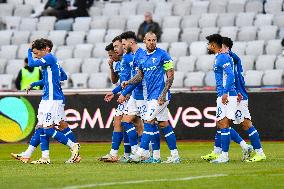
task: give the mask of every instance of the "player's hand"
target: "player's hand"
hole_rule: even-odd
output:
[[[32,88],[30,85],[25,89],[27,94],[29,93],[29,92]]]
[[[126,102],[127,101],[129,100],[131,95],[129,94],[127,94],[125,98],[126,98]]]
[[[223,94],[222,99],[222,103],[225,105],[227,105],[229,101],[228,100],[228,94]]]
[[[114,61],[113,59],[109,59],[108,62],[108,66],[109,64],[110,68],[112,68]]]
[[[241,102],[242,98],[243,100],[243,95],[242,97],[241,93],[238,93],[237,100],[237,102]]]
[[[125,96],[121,95],[120,95],[117,101],[120,105],[121,104],[127,100]]]
[[[164,96],[159,96],[158,101],[158,103],[160,106],[164,104],[165,102],[166,101]]]
[[[121,86],[123,89],[127,86],[129,85],[128,81],[123,81],[121,84]]]
[[[106,94],[104,98],[104,99],[106,102],[110,102],[114,97],[114,94],[111,92],[110,92]]]

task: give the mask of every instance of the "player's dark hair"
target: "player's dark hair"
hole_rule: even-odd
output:
[[[50,48],[50,52],[52,50],[53,46],[53,42],[52,41],[48,39],[44,39],[44,40],[46,44],[46,46]]]
[[[105,47],[105,50],[108,51],[113,51],[114,50],[113,43],[111,43]]]
[[[137,40],[135,32],[131,31],[127,31],[121,34],[121,36],[122,39],[127,39],[125,40],[129,39],[133,39],[134,41],[138,41]]]
[[[122,42],[121,36],[119,35],[120,36],[116,36],[112,41],[113,44],[115,41],[119,41]]]
[[[213,43],[212,42],[217,44],[219,48],[222,48],[223,41],[223,37],[219,34],[213,34],[206,37],[206,39],[207,39],[209,43]]]
[[[223,44],[225,45],[231,50],[233,46],[233,40],[232,42],[231,38],[227,37],[223,37]]]
[[[27,56],[24,60],[25,63],[28,63],[28,59]]]
[[[42,50],[47,47],[47,45],[45,39],[41,38],[42,39],[36,39],[34,42],[33,40],[32,49]]]

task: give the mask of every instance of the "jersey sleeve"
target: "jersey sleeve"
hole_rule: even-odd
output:
[[[60,80],[63,81],[67,80],[68,78],[67,74],[66,73],[63,69],[64,68],[60,67]]]
[[[138,82],[137,84],[133,84],[129,85],[123,90],[121,94],[124,96],[128,95],[129,94],[140,84]]]
[[[28,49],[28,66],[33,67],[37,67],[50,65],[52,63],[51,56],[52,55],[48,54],[45,56],[39,59],[35,60],[33,59],[32,54],[32,50],[30,49]]]
[[[172,59],[168,53],[164,51],[163,52],[162,59],[161,59],[163,66],[164,70],[167,71],[174,68],[174,64]]]
[[[227,75],[226,84],[224,88],[224,94],[228,93],[231,88],[232,84],[233,86],[234,80],[234,74],[232,66],[231,66],[229,58],[222,58],[224,57],[220,58],[219,64],[223,69],[224,71]]]
[[[31,83],[31,85],[30,85],[32,88],[38,86],[42,87],[43,85],[44,87],[44,82],[42,78],[41,80]]]

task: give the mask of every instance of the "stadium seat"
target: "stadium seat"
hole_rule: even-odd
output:
[[[0,54],[0,58],[9,59],[7,60],[14,59],[16,58],[18,46],[16,45],[2,45],[1,48]]]
[[[137,16],[132,16],[127,19],[126,29],[128,30],[137,31],[138,31],[138,29],[140,25],[144,20],[144,19],[143,15],[135,15]]]
[[[206,37],[209,35],[216,33],[217,33],[219,32],[219,28],[217,27],[208,27],[206,28],[202,28],[199,38],[199,40],[204,41],[206,41]]]
[[[193,1],[192,3],[191,10],[191,14],[200,14],[198,15],[205,13],[209,12],[208,11],[209,3],[209,1]]]
[[[178,28],[180,27],[181,17],[179,16],[168,16],[164,18],[163,21],[162,27],[165,28]]]
[[[6,3],[0,3],[0,11],[1,9],[0,13],[0,17],[8,16],[12,16],[13,14],[14,9],[14,5]]]
[[[81,67],[82,73],[89,73],[87,74],[96,73],[100,71],[100,69],[101,59],[97,58],[87,58],[86,60],[85,58]]]
[[[111,17],[119,15],[119,7],[115,7],[109,8],[105,7],[102,11],[102,15],[104,16],[108,16]]]
[[[72,26],[74,21],[73,18],[68,18],[70,19],[65,19],[59,20],[55,23],[54,28],[56,30],[61,30],[70,31],[72,30]]]
[[[123,1],[119,10],[120,10],[120,13],[118,14],[125,16],[129,16],[136,15],[136,13],[137,3],[135,2],[127,2]]]
[[[18,49],[17,56],[18,59],[23,59],[27,57],[27,53],[29,48],[30,48],[30,44],[26,43],[27,44],[21,44]]]
[[[219,15],[215,13],[212,13],[208,14],[202,14],[199,20],[199,27],[203,27],[201,28],[208,27],[216,27],[216,21],[218,16]]]
[[[223,13],[219,14],[217,21],[217,26],[219,27],[230,26],[234,26],[235,22],[235,14],[229,13]]]
[[[229,37],[234,41],[235,41],[237,37],[238,27],[230,26],[224,26],[226,27],[221,27],[220,34],[223,36]]]
[[[161,41],[164,42],[177,42],[179,38],[180,29],[178,28],[167,28],[163,30],[163,33],[161,37]]]
[[[27,17],[31,15],[33,11],[33,7],[30,5],[16,5],[14,12],[14,16]]]
[[[198,57],[199,55],[203,55],[207,54],[207,43],[204,41],[195,41],[197,42],[192,42],[190,45],[190,55],[193,55]]]
[[[107,63],[109,59],[107,58],[103,58],[101,63],[100,66],[100,72],[109,74],[109,67],[108,63]]]
[[[159,3],[155,8],[155,12],[154,10],[155,15],[164,16],[162,17],[167,16],[171,16],[172,14],[173,4],[168,2],[166,3]]]
[[[263,85],[268,86],[282,86],[283,84],[282,80],[283,74],[283,70],[281,69],[279,70],[266,70],[265,69],[264,74],[262,79]]]
[[[108,22],[108,29],[117,29],[124,30],[126,26],[126,19],[124,17],[120,16],[115,16],[117,17],[111,17]]]
[[[56,21],[56,17],[54,16],[43,16],[39,18],[39,22],[37,24],[37,30],[48,31],[54,30],[54,26]]]
[[[202,71],[206,72],[210,70],[213,70],[213,66],[215,61],[215,56],[213,55],[202,55],[200,56],[199,56],[196,63],[196,67],[198,71]]]
[[[262,13],[263,11],[263,2],[259,0],[248,0],[245,6],[245,12],[249,12]]]
[[[19,45],[23,43],[28,43],[29,38],[30,34],[30,31],[14,31],[14,34],[11,40],[11,44],[15,45]]]
[[[110,29],[106,32],[108,33],[105,35],[105,42],[109,43],[110,42],[111,42],[113,38],[119,35],[124,31],[120,29]]]
[[[284,72],[284,56],[280,55],[281,56],[278,56],[275,64],[275,68],[278,69],[282,69]]]
[[[216,86],[215,75],[214,71],[208,71],[205,76],[204,80],[205,86],[209,86],[214,87]]]
[[[249,71],[246,71],[244,76],[245,82],[247,87],[257,87],[261,86],[262,82],[263,71],[251,70],[247,70]]]
[[[57,49],[55,54],[58,59],[61,60],[69,59],[73,57],[73,53],[74,47],[72,46],[59,46]]]
[[[209,12],[212,13],[225,13],[226,11],[228,1],[226,0],[219,0],[217,1],[211,1],[209,5]]]
[[[276,39],[277,34],[277,30],[278,30],[277,26],[276,26],[266,25],[268,26],[263,26],[259,27],[259,30],[257,34],[258,38],[258,40],[265,40],[265,41],[269,40]]]
[[[281,40],[275,39],[277,40],[273,39],[275,40],[270,40],[267,42],[266,49],[266,54],[275,55],[281,54],[282,50]]]
[[[255,15],[255,13],[243,13],[245,12],[241,13],[243,12],[239,13],[236,17],[236,26],[241,27],[248,26],[252,26],[253,24],[254,19]]]
[[[176,16],[184,16],[189,15],[190,10],[191,6],[190,8],[191,4],[190,3],[186,3],[185,2],[181,3],[178,3],[174,4],[173,11],[173,15]]]
[[[258,56],[258,57],[256,61],[256,70],[260,70],[264,71],[266,70],[270,70],[274,69],[274,63],[276,59],[276,55],[262,55]]]
[[[88,83],[89,88],[94,89],[103,89],[108,88],[109,79],[108,77],[108,73],[93,73],[92,75],[91,73]]]
[[[172,42],[169,50],[169,54],[174,57],[177,57],[178,58],[182,56],[186,56],[188,51],[188,46],[186,42],[173,42],[173,44]]]
[[[264,46],[264,41],[260,40],[256,40],[258,41],[251,41],[247,42],[246,53],[248,55],[253,55],[258,56],[263,54]]]
[[[91,29],[93,30],[89,30],[89,32],[87,36],[87,43],[95,44],[96,43],[103,42],[104,40],[104,38],[106,31],[105,29]]]
[[[0,46],[3,45],[10,45],[12,36],[13,35],[13,31],[9,30],[0,30],[0,36],[6,36],[4,37],[0,37]]]
[[[180,88],[184,87],[184,80],[185,74],[186,73],[182,72],[177,71],[176,73],[175,71],[175,77],[173,82],[172,87],[176,88]]]
[[[0,74],[0,90],[8,90],[12,89],[13,84],[12,81],[13,83],[13,78],[14,76],[10,74]]]
[[[195,27],[191,27],[189,28],[184,28],[182,33],[181,36],[181,41],[183,41],[189,43],[189,44],[195,41],[198,41],[200,32],[200,28]]]
[[[137,6],[137,14],[139,15],[143,15],[145,12],[149,12],[153,13],[154,11],[154,3],[149,2],[147,3],[146,3],[142,1],[143,2],[140,2]]]
[[[23,18],[21,21],[19,28],[19,30],[31,31],[35,31],[37,27],[38,19],[34,18]]]
[[[24,0],[25,5],[30,5],[34,8],[35,8],[41,4],[41,3],[45,3],[41,0]]]
[[[279,36],[281,40],[282,39],[284,38],[284,27],[282,28],[280,28],[279,32]]]
[[[255,56],[249,55],[242,55],[238,56],[240,57],[242,64],[243,70],[245,71],[249,70],[253,70],[254,68]]]
[[[0,74],[4,74],[5,69],[7,61],[6,59],[2,59],[1,57],[0,62]]]
[[[78,58],[75,58],[71,59],[65,59],[62,63],[62,68],[67,72],[71,74],[75,73],[79,73],[80,71],[82,60],[83,59]]]
[[[90,17],[93,17],[102,15],[102,9],[100,7],[96,7],[92,6],[91,8],[90,6],[89,13]]]
[[[53,30],[49,32],[48,39],[50,39],[53,43],[54,44],[59,46],[60,45],[64,45],[65,41],[65,38],[67,34],[67,31],[61,30]]]
[[[74,58],[90,58],[92,53],[93,44],[80,44],[76,45],[76,46],[74,50]]]
[[[230,13],[237,13],[244,12],[246,0],[229,0],[227,8],[227,12]]]
[[[190,15],[188,16],[184,16],[182,20],[181,27],[183,28],[198,27],[198,23],[200,16],[201,15]]]
[[[83,44],[84,42],[86,33],[83,31],[73,31],[69,32],[67,37],[66,40],[66,45],[72,45]]]
[[[75,17],[75,22],[74,22],[72,27],[73,29],[73,31],[88,31],[90,27],[91,19],[91,17],[77,17],[76,19]]]
[[[7,16],[5,17],[4,17],[3,21],[4,21],[6,25],[6,29],[9,30],[18,30],[19,28],[19,26],[21,21],[21,17],[13,16]]]
[[[271,25],[273,20],[273,15],[271,14],[257,14],[255,18],[254,25],[257,26],[264,26]]]
[[[280,14],[278,14],[274,15],[273,21],[273,25],[275,25],[279,27],[279,28],[283,28],[284,26],[284,13]]]
[[[186,79],[184,81],[184,86],[187,87],[194,87],[194,86],[198,87],[202,87],[204,84],[204,79],[205,73],[203,72],[191,72],[186,74]]]
[[[106,45],[108,45],[108,43],[97,43],[95,46],[94,50],[93,48],[92,56],[95,58],[100,58],[107,57],[107,52],[105,50]]]
[[[83,89],[88,88],[87,81],[88,83],[89,74],[85,73],[73,73],[72,75],[71,73],[71,77],[70,75],[72,81],[73,87],[73,88],[77,89],[79,88]]]
[[[264,8],[266,13],[276,14],[277,13],[281,13],[282,10],[283,0],[267,0],[265,4],[264,3]]]
[[[157,47],[162,49],[168,51],[169,47],[169,43],[157,43]],[[142,43],[144,45],[141,47],[145,49],[145,45],[146,44]]]
[[[232,49],[232,51],[236,53],[238,55],[243,55],[245,54],[246,46],[247,48],[247,43],[245,42],[240,42],[236,41],[238,42],[234,42]]]
[[[22,0],[7,0],[7,3],[13,5],[22,5],[24,1]]]
[[[43,38],[47,38],[48,36],[48,31],[44,31],[37,30],[33,31],[32,30],[30,37],[29,42],[31,42],[35,40],[36,39]]]
[[[9,74],[15,75],[13,76],[16,77],[18,73],[24,66],[24,61],[21,59],[12,59],[10,60],[9,60],[7,65],[6,66],[6,72],[4,73]]]
[[[257,27],[253,26],[243,26],[245,27],[240,27],[240,30],[238,34],[238,40],[241,41],[251,41],[256,40]]]
[[[108,17],[104,16],[95,16],[97,17],[93,17],[93,19],[90,24],[91,29],[107,29],[107,27]]]
[[[195,56],[183,56],[178,59],[178,61],[176,65],[176,69],[177,71],[186,73],[187,72],[193,72],[195,69],[195,63],[197,59]]]

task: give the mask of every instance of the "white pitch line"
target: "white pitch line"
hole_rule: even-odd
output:
[[[227,174],[215,174],[213,175],[195,176],[182,178],[166,179],[145,180],[128,181],[114,182],[98,183],[83,185],[68,186],[61,188],[64,189],[73,189],[88,188],[92,188],[101,186],[105,186],[122,185],[135,184],[142,183],[159,182],[167,182],[180,181],[184,181],[200,179],[207,178],[221,177],[228,176]]]

